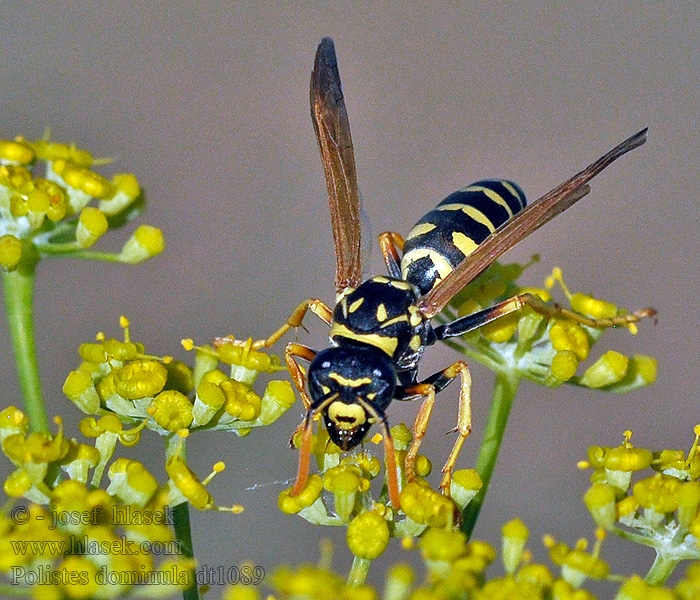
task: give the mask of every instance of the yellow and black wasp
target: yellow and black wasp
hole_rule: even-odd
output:
[[[385,447],[388,490],[392,506],[399,507],[399,490],[395,452],[385,413],[392,400],[423,399],[414,425],[414,439],[404,462],[408,481],[415,479],[415,458],[430,417],[436,394],[458,377],[461,381],[457,427],[458,437],[444,467],[441,489],[447,492],[458,453],[471,430],[470,374],[466,363],[460,361],[420,381],[417,375],[418,364],[425,348],[442,339],[459,336],[526,305],[546,315],[564,314],[591,327],[609,327],[627,324],[654,314],[652,308],[608,319],[593,319],[524,293],[447,324],[434,327],[430,321],[452,297],[510,247],[590,192],[587,182],[622,155],[646,142],[646,129],[629,138],[595,162],[527,207],[523,191],[513,182],[493,179],[479,181],[449,196],[415,225],[405,240],[394,232],[381,233],[379,240],[389,275],[362,279],[360,206],[352,141],[340,81],[333,41],[325,37],[318,46],[310,86],[311,114],[321,154],[327,184],[336,255],[336,306],[332,309],[317,298],[302,302],[284,326],[258,345],[270,346],[292,327],[298,327],[309,309],[329,325],[331,347],[318,352],[298,343],[288,343],[285,354],[287,364],[305,405],[298,476],[290,494],[295,497],[304,489],[308,476],[313,418],[321,414],[331,440],[346,452],[361,443],[373,423],[382,428]],[[305,371],[297,361],[309,363]]]

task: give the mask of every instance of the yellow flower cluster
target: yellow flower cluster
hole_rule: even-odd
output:
[[[111,463],[108,473],[110,482],[105,490],[97,487],[105,461],[104,454],[111,456],[110,444],[103,444],[104,438],[97,434],[95,447],[64,437],[61,420],[57,418],[58,430],[56,434],[28,433],[28,418],[16,408],[8,407],[0,413],[0,444],[2,451],[17,468],[4,482],[4,492],[11,497],[28,499],[30,504],[10,504],[0,516],[0,570],[13,584],[15,590],[35,590],[36,597],[61,600],[96,597],[117,599],[148,587],[150,597],[165,597],[190,586],[195,563],[183,556],[172,534],[170,507],[176,504],[171,488],[182,483],[171,479],[164,487],[137,461],[120,458]],[[119,425],[103,419],[102,434],[118,435]],[[98,433],[101,424],[93,421],[91,432]],[[91,469],[95,475],[88,481]]]
[[[166,435],[206,429],[228,430],[244,436],[254,427],[266,425],[274,421],[290,407],[294,400],[291,383],[280,380],[269,381],[262,397],[252,387],[259,373],[276,371],[281,368],[278,358],[252,349],[250,341],[242,343],[231,340],[217,348],[197,347],[194,370],[170,357],[157,357],[146,354],[144,346],[129,339],[128,321],[123,317],[124,340],[108,339],[101,333],[96,342],[80,345],[79,353],[84,362],[67,376],[63,389],[64,393],[83,412],[93,415],[114,415],[124,424],[138,424]],[[228,374],[218,368],[220,362],[228,366]],[[191,350],[195,347],[189,340],[184,345]]]
[[[288,514],[297,514],[313,524],[348,527],[347,538],[349,548],[356,557],[371,560],[380,555],[385,549],[391,537],[403,538],[405,544],[429,529],[452,531],[458,526],[460,512],[474,497],[481,487],[481,480],[473,470],[459,470],[454,472],[448,496],[431,489],[427,481],[421,478],[430,474],[430,460],[420,454],[416,460],[418,480],[406,483],[405,463],[406,449],[411,444],[412,434],[404,423],[390,429],[396,447],[397,465],[403,486],[400,495],[400,511],[387,507],[388,493],[385,487],[375,500],[371,484],[381,472],[379,460],[364,451],[342,458],[338,448],[330,442],[326,429],[320,427],[312,442],[312,449],[322,474],[310,476],[304,490],[297,496],[290,496],[291,488],[281,492],[278,501],[279,509]]]
[[[10,271],[16,269],[22,260],[31,263],[43,256],[62,255],[129,263],[137,263],[163,252],[164,244],[161,230],[142,224],[117,254],[87,252],[108,229],[120,227],[139,213],[144,207],[143,195],[136,178],[133,174],[119,173],[108,179],[96,172],[93,168],[108,161],[94,159],[90,152],[73,146],[44,140],[29,141],[19,137],[14,140],[0,140],[0,267]]]
[[[624,392],[654,383],[656,376],[656,362],[653,358],[642,355],[627,356],[612,350],[606,352],[587,367],[583,374],[577,375],[579,365],[588,359],[593,346],[603,334],[603,328],[590,326],[571,318],[575,314],[594,319],[613,319],[626,313],[610,303],[581,293],[571,293],[566,286],[560,269],[555,269],[547,282],[547,288],[557,283],[562,287],[571,307],[562,311],[555,309],[547,316],[528,307],[505,315],[460,338],[445,342],[494,370],[505,370],[549,387],[554,387],[566,382],[582,386],[618,392]],[[530,294],[553,307],[551,293],[545,289],[523,288],[517,285],[516,280],[527,266],[494,264],[454,298],[444,312],[443,319],[450,320],[473,313],[519,294]],[[625,325],[632,333],[636,333],[636,324]],[[642,316],[652,316],[652,310]]]
[[[592,484],[583,499],[597,525],[622,537],[654,548],[658,554],[657,563],[670,571],[683,560],[700,560],[700,456],[698,445],[700,426],[695,426],[696,438],[688,454],[680,450],[664,450],[656,452],[632,446],[630,431],[626,432],[622,445],[611,448],[594,446],[589,449],[588,459],[579,465],[583,468],[593,468]],[[662,582],[666,578],[659,575],[658,579]]]

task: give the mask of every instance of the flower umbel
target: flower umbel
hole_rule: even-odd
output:
[[[39,257],[60,255],[128,263],[138,262],[159,254],[164,249],[161,231],[152,227],[141,226],[120,253],[115,254],[88,250],[107,230],[120,227],[140,213],[145,206],[143,194],[134,174],[116,174],[109,180],[94,169],[107,161],[93,158],[89,152],[73,146],[49,141],[45,139],[32,142],[19,137],[14,140],[0,141],[0,240],[0,264],[7,269],[16,269],[22,260],[31,261]]]

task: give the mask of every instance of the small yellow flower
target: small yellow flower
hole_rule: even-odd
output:
[[[11,271],[17,267],[22,257],[22,242],[16,236],[9,234],[0,236],[0,266]]]
[[[120,213],[137,199],[141,194],[141,190],[136,177],[132,174],[116,174],[112,179],[112,186],[113,192],[112,196],[101,200],[99,204],[99,209],[107,215],[114,215]]]
[[[100,398],[94,385],[91,373],[84,370],[78,370],[70,372],[63,385],[63,392],[81,411],[87,414],[92,414],[96,413],[100,406]]]
[[[463,508],[470,502],[482,487],[483,483],[477,472],[473,469],[464,469],[454,471],[450,487],[450,495],[459,506]]]
[[[674,512],[679,507],[679,495],[681,483],[678,479],[657,473],[656,475],[642,480],[636,483],[633,488],[633,492],[634,496],[643,508],[650,509],[662,514]]]
[[[60,581],[60,586],[67,598],[79,600],[87,600],[93,597],[98,589],[97,580],[98,568],[85,556],[70,555],[64,558],[64,559],[57,569],[58,575],[57,580]]]
[[[112,463],[109,469],[108,474],[111,482],[106,491],[124,502],[141,508],[154,496],[158,489],[158,482],[144,466],[140,461],[119,458]]]
[[[251,421],[260,415],[261,409],[261,398],[248,385],[234,380],[230,379],[222,382],[219,386],[224,393],[226,400],[223,408],[230,416],[243,421]]]
[[[552,360],[551,369],[552,374],[558,381],[565,382],[572,378],[575,374],[579,363],[579,359],[575,352],[568,350],[562,350],[556,352],[556,353]]]
[[[154,396],[163,389],[167,380],[167,369],[159,362],[152,360],[137,360],[127,364],[119,369],[114,371],[115,389],[118,394],[124,398],[132,400],[142,398]]]
[[[522,561],[525,545],[529,536],[529,530],[518,517],[505,524],[502,528],[502,554],[504,566],[507,573],[512,575]]]
[[[369,511],[360,514],[354,518],[348,527],[347,532],[347,539],[348,547],[356,557],[372,560],[381,555],[387,547],[390,536],[388,524],[384,518],[374,511]]]
[[[185,462],[178,452],[169,458],[166,464],[166,470],[174,486],[191,505],[200,510],[219,509],[215,505],[213,498],[206,488],[206,484],[213,478],[216,473],[221,472],[224,468],[223,463],[217,463],[214,467],[214,471],[202,482]],[[231,509],[234,512],[242,512],[242,507],[236,506]]]
[[[629,358],[613,350],[609,350],[597,360],[594,364],[589,367],[581,378],[580,383],[586,387],[599,388],[616,383],[622,380],[627,373],[629,362]]]
[[[0,140],[0,161],[24,165],[33,162],[35,158],[35,152],[31,145],[20,138],[13,140]]]
[[[80,191],[92,198],[101,199],[110,197],[113,193],[112,185],[107,179],[88,168],[63,159],[58,159],[53,162],[53,169],[63,180],[70,187]]]
[[[291,488],[283,491],[278,498],[278,506],[281,511],[287,514],[295,514],[312,505],[320,496],[323,489],[323,482],[320,476],[314,474],[309,477],[305,487],[300,494],[294,497],[290,496]]]
[[[616,517],[616,498],[615,489],[611,485],[600,483],[596,483],[591,486],[584,496],[584,501],[593,518],[598,526],[608,530],[614,524]]]
[[[87,248],[92,246],[108,229],[108,222],[103,212],[96,208],[90,207],[86,207],[81,211],[76,232],[76,239],[80,248]]]
[[[122,261],[132,264],[136,264],[161,253],[164,249],[165,245],[163,235],[160,229],[151,226],[141,225],[136,230],[132,236],[124,245],[120,253],[120,257]]]
[[[569,351],[574,353],[580,362],[585,360],[589,354],[590,346],[585,332],[579,324],[567,319],[555,319],[550,329],[549,335],[553,348],[559,352],[564,351]]]
[[[422,537],[420,546],[425,559],[433,561],[442,561],[453,562],[467,553],[467,540],[465,534],[459,531],[429,528]]]
[[[458,514],[458,508],[453,500],[433,490],[426,484],[415,481],[408,483],[402,490],[400,496],[401,508],[406,515],[417,523],[424,524],[434,528],[447,528],[452,526]]]
[[[188,398],[180,392],[175,390],[166,390],[159,393],[152,401],[148,409],[154,420],[159,426],[168,431],[177,431],[181,429],[189,427],[193,420],[193,408]]]

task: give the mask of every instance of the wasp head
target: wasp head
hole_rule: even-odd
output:
[[[321,411],[331,440],[344,451],[352,449],[362,441],[373,423],[385,420],[384,411],[391,401],[395,390],[396,374],[388,358],[381,352],[373,348],[360,346],[330,348],[318,353],[310,365],[308,371],[309,390],[313,403],[309,411]]]

